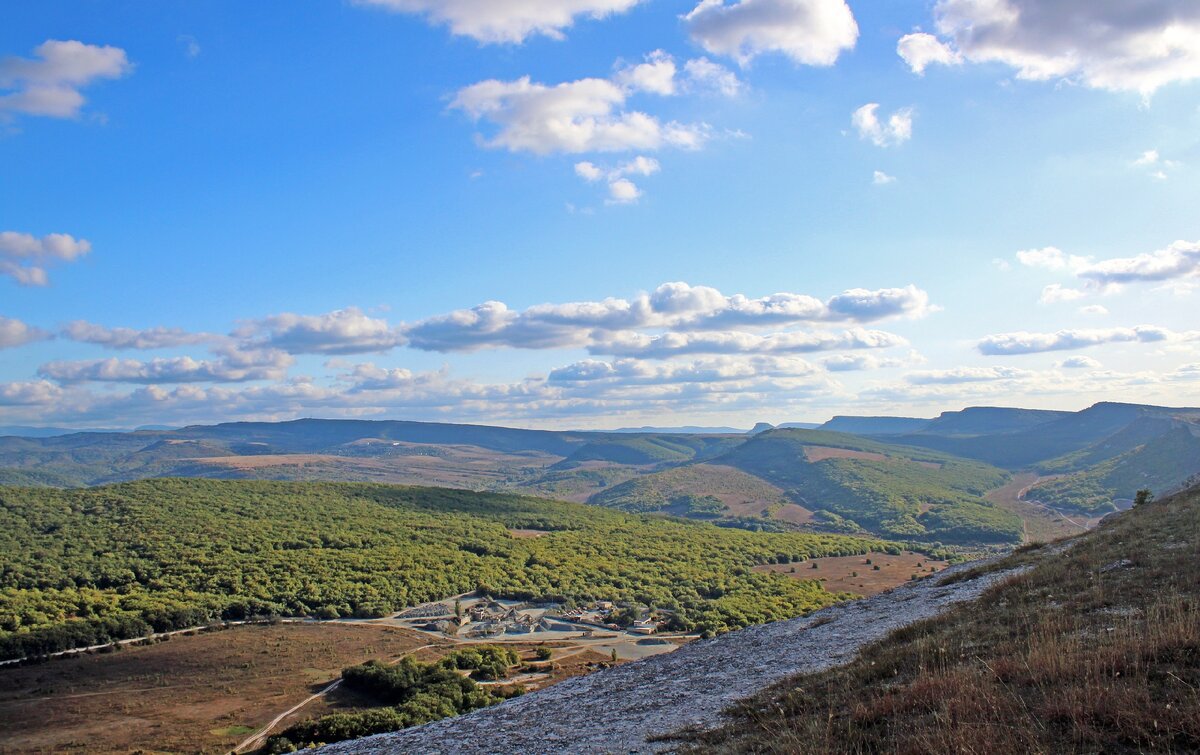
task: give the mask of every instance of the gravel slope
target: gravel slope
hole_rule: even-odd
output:
[[[713,727],[727,706],[795,673],[817,671],[848,661],[864,646],[900,627],[940,613],[953,604],[974,599],[989,586],[1012,572],[1002,572],[942,587],[937,578],[911,583],[868,599],[841,604],[801,618],[752,627],[690,644],[676,651],[593,673],[469,714],[394,733],[340,743],[321,750],[330,755],[356,753],[404,753],[470,755],[489,753],[649,753],[669,749],[669,743],[648,743],[646,738],[694,725]]]

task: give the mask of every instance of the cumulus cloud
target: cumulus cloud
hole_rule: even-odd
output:
[[[677,88],[676,79],[677,67],[672,56],[660,49],[648,54],[643,63],[619,68],[615,77],[617,83],[629,90],[646,92],[666,96],[675,94]]]
[[[882,171],[876,170],[873,174],[873,178],[872,183],[877,186],[885,185],[893,183],[897,180],[894,176],[889,175]]]
[[[923,75],[927,67],[932,64],[955,65],[962,63],[962,56],[949,45],[943,42],[933,35],[926,33],[913,33],[901,37],[897,46],[897,51],[900,56],[909,66],[911,70],[919,75]]]
[[[72,262],[85,255],[91,250],[91,244],[87,240],[75,238],[67,234],[53,233],[38,238],[31,234],[4,230],[0,235],[0,275],[7,275],[21,285],[44,286],[49,282],[46,265],[61,262]]]
[[[447,25],[455,35],[469,36],[484,43],[519,43],[533,35],[542,35],[555,39],[562,39],[564,30],[570,28],[578,17],[597,19],[624,12],[638,4],[642,0],[354,0],[357,4],[380,7],[396,12],[424,15],[431,23]]]
[[[635,202],[641,197],[642,193],[640,189],[631,181],[624,178],[620,178],[609,183],[609,189],[610,195],[609,202],[616,204],[626,204]]]
[[[873,322],[894,318],[920,318],[935,310],[926,292],[914,286],[874,290],[850,289],[825,301],[804,294],[780,293],[753,299],[741,294],[728,296],[713,288],[672,281],[631,299],[610,298],[599,301],[536,305],[523,311],[511,310],[503,302],[494,301],[409,324],[402,330],[414,349],[448,352],[500,347],[543,349],[586,346],[608,341],[611,332],[662,329],[711,331],[732,328],[771,328],[806,322]]]
[[[543,154],[654,150],[666,147],[697,149],[708,139],[708,128],[703,125],[687,125],[676,122],[663,123],[658,118],[636,110],[625,110],[624,105],[632,90],[620,82],[597,78],[589,78],[552,85],[533,82],[528,76],[512,81],[486,80],[459,90],[450,106],[462,111],[476,121],[487,120],[496,132],[482,143],[487,147]]]
[[[0,349],[12,348],[33,342],[51,338],[52,334],[16,319],[0,316]]]
[[[384,352],[404,344],[406,340],[402,333],[384,320],[369,317],[357,308],[351,307],[321,315],[310,316],[285,313],[246,323],[234,335],[244,339],[252,339],[256,346],[280,350],[292,354],[316,354],[339,355]]]
[[[1141,92],[1145,97],[1166,84],[1200,79],[1200,5],[1192,0],[1064,0],[938,0],[933,11],[938,37],[926,34],[906,35],[897,50],[915,72],[923,72],[928,64],[956,64],[963,60],[974,62],[998,62],[1015,68],[1018,78],[1039,81],[1068,78],[1097,89]]]
[[[38,369],[38,376],[64,384],[101,382],[148,384],[211,382],[237,382],[283,379],[294,360],[284,352],[273,350],[242,351],[228,348],[217,360],[197,360],[190,357],[160,358],[145,360],[108,358],[99,360],[73,361],[58,361],[45,364]]]
[[[885,122],[880,120],[877,112],[880,106],[878,103],[869,103],[857,109],[852,115],[852,124],[861,139],[868,139],[877,146],[882,147],[898,145],[910,139],[912,135],[913,111],[912,107],[899,109],[891,114]]]
[[[0,407],[42,406],[51,404],[59,399],[63,392],[60,387],[48,381],[43,380],[34,382],[18,382],[0,383]]]
[[[757,56],[769,53],[783,54],[798,64],[817,66],[832,66],[844,50],[853,49],[858,37],[858,28],[849,6],[842,0],[702,0],[684,19],[687,29],[693,40],[710,53],[734,58],[741,66],[746,66]]]
[[[1064,329],[1052,333],[1016,332],[990,335],[981,340],[976,346],[983,355],[1015,355],[1079,349],[1107,343],[1130,342],[1140,342],[1147,343],[1183,340],[1195,340],[1200,336],[1198,332],[1176,333],[1158,326],[1144,325],[1130,328],[1082,329]]]
[[[71,340],[103,346],[110,349],[123,350],[131,349],[148,350],[211,343],[222,340],[222,337],[214,334],[189,332],[178,328],[157,327],[146,329],[112,328],[81,320],[70,323],[62,329],[61,335]]]
[[[1200,276],[1200,242],[1190,242],[1179,240],[1163,249],[1126,258],[1116,258],[1086,265],[1075,271],[1081,278],[1102,285],[1141,282],[1155,282]]]
[[[90,45],[75,41],[48,40],[35,48],[33,58],[8,57],[0,60],[0,117],[15,113],[38,116],[65,118],[77,117],[86,100],[80,90],[99,79],[114,79],[122,77],[133,70],[124,50],[115,47]]]

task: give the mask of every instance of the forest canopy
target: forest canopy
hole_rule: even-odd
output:
[[[600,599],[633,601],[676,612],[686,629],[714,632],[797,615],[837,600],[817,583],[751,571],[752,566],[831,555],[851,555],[894,546],[877,540],[835,535],[752,532],[513,495],[365,484],[157,479],[82,490],[0,487],[0,658],[24,657],[219,621],[267,616],[378,617],[411,605],[476,590],[512,599],[578,602]],[[516,539],[509,529],[548,530],[544,537]]]

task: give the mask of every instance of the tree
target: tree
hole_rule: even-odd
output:
[[[1153,500],[1153,494],[1151,490],[1143,488],[1136,492],[1134,500],[1134,506],[1140,506],[1148,503]]]

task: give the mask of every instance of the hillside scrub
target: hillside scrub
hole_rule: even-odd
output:
[[[710,633],[802,614],[840,599],[817,584],[753,572],[753,565],[831,555],[853,555],[890,546],[878,540],[831,535],[757,533],[520,496],[380,485],[159,479],[84,490],[0,488],[0,658],[31,656],[211,622],[265,616],[378,617],[407,606],[477,590],[506,599],[559,601],[624,600],[675,612],[683,629]],[[550,533],[540,538],[514,539],[508,529],[536,529]]]
[[[864,651],[850,664],[817,674],[797,677],[767,690],[736,709],[734,722],[712,732],[685,735],[694,752],[779,752],[847,753],[889,751],[918,753],[1099,752],[1192,752],[1200,749],[1200,576],[1195,563],[1200,546],[1200,490],[1143,505],[1107,520],[1099,529],[1075,539],[1065,551],[1054,546],[1029,548],[989,567],[994,570],[1026,565],[1029,570],[1007,579],[975,601],[939,617],[906,627]]]

